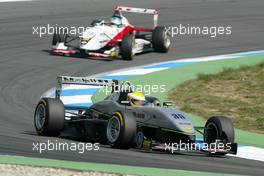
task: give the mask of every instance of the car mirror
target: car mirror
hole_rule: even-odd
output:
[[[130,102],[128,101],[121,101],[121,104],[126,105],[130,105]]]
[[[168,107],[173,106],[173,103],[171,102],[163,102],[163,106],[164,106]]]

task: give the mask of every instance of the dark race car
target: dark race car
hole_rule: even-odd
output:
[[[204,138],[204,145],[210,146],[210,148],[199,148],[199,150],[215,154],[223,155],[229,153],[236,154],[237,149],[237,145],[234,141],[234,130],[232,122],[229,118],[222,116],[213,116],[208,119],[204,127],[195,127],[184,113],[172,107],[170,102],[163,102],[163,105],[156,97],[146,96],[144,99],[144,103],[139,106],[132,106],[128,100],[128,95],[132,91],[129,84],[126,82],[119,86],[117,80],[92,78],[86,77],[79,77],[59,76],[57,79],[56,94],[55,98],[42,98],[36,107],[34,117],[34,122],[36,130],[39,135],[50,136],[58,136],[66,131],[70,131],[75,137],[86,138],[106,143],[115,148],[125,148],[160,149],[171,150],[175,145],[190,144],[193,150],[197,150],[196,141],[196,132],[203,134]],[[96,103],[89,107],[75,107],[65,106],[60,99],[63,84],[73,84],[99,86],[111,86],[113,92],[103,100]]]

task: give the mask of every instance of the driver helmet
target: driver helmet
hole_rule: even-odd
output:
[[[143,93],[139,92],[133,92],[128,94],[128,99],[131,106],[141,106],[145,103],[146,99]]]
[[[113,16],[111,19],[111,24],[118,26],[120,26],[122,24],[122,20],[120,16]]]

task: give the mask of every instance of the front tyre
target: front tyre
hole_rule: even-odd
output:
[[[165,27],[163,26],[159,26],[155,27],[155,28],[152,33],[152,42],[153,48],[155,52],[161,52],[165,53],[168,52],[169,49],[171,44],[171,38],[168,32],[167,32]]]
[[[66,42],[68,35],[65,33],[67,32],[62,30],[58,31],[58,28],[56,28],[56,30],[53,35],[52,42],[52,46],[56,46],[58,42],[59,43],[66,43]]]
[[[133,48],[134,50],[135,43],[134,36],[130,34],[131,35],[124,35],[122,40],[120,48],[121,52],[122,59],[127,60],[132,60],[134,55]]]
[[[123,116],[120,112],[116,112],[109,120],[107,125],[106,136],[107,141],[110,145],[111,147],[116,148],[125,148],[127,149],[133,146],[134,144],[134,139],[136,132],[136,122],[134,118],[133,117],[129,117]]]
[[[204,142],[208,144],[214,143],[218,140],[219,140],[224,144],[230,143],[234,143],[234,138],[235,134],[234,133],[234,129],[232,121],[228,118],[224,116],[211,116],[207,121],[205,125],[204,136]],[[221,153],[220,154],[221,156]]]
[[[36,107],[34,115],[34,123],[36,131],[38,135],[47,136],[59,136],[60,133],[63,128],[65,115],[64,111],[64,107],[63,103],[59,100],[52,98],[42,98]]]

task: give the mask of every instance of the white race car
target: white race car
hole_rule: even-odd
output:
[[[171,44],[171,39],[169,34],[164,26],[157,26],[158,18],[158,11],[154,9],[132,8],[133,7],[116,6],[114,9],[114,13],[109,23],[104,20],[97,19],[92,22],[90,27],[86,28],[86,30],[79,36],[72,36],[62,31],[54,33],[52,42],[53,48],[51,51],[52,54],[72,55],[79,54],[83,54],[94,57],[119,57],[125,60],[132,60],[134,55],[140,53],[148,51],[163,52],[163,53],[168,52]],[[145,14],[149,14],[153,15],[154,22],[154,26],[152,29],[139,27],[136,27],[130,24],[127,19],[123,16],[122,12],[128,12]],[[72,45],[72,42],[78,40],[78,45],[76,46]]]

